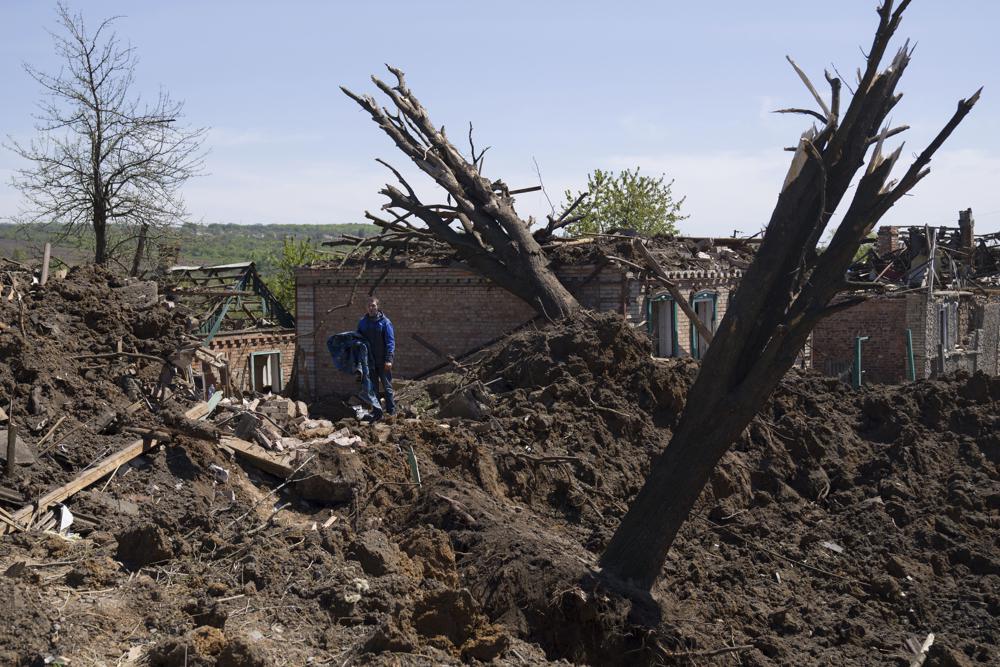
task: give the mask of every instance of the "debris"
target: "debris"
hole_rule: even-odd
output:
[[[929,633],[922,643],[917,638],[907,638],[906,643],[907,648],[915,655],[910,662],[910,667],[921,667],[924,663],[927,657],[927,653],[935,641],[935,637],[934,633]]]
[[[65,504],[59,503],[58,506],[59,510],[58,529],[58,533],[65,534],[74,521],[74,516]]]
[[[408,460],[410,467],[413,482],[419,487],[421,484],[421,478],[417,458],[412,446],[408,447]]]
[[[228,482],[229,478],[229,471],[224,468],[220,466],[215,464],[210,464],[209,469],[213,474],[217,482],[224,484]]]
[[[828,541],[823,541],[819,543],[823,547],[836,553],[840,554],[844,553],[844,548],[836,543]]]
[[[18,465],[30,465],[36,462],[37,458],[33,450],[17,433],[17,429],[13,427],[8,427],[8,429],[0,429],[0,441],[3,445],[0,449],[0,460],[7,462],[12,443],[13,444],[15,456],[13,461]]]
[[[253,443],[234,437],[222,436],[219,441],[220,447],[234,452],[239,458],[264,471],[284,479],[291,475],[293,468],[287,457],[280,457]]]

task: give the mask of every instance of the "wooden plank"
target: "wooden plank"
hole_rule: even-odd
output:
[[[13,420],[8,421],[7,442],[6,477],[12,477],[16,469],[16,459],[17,427],[13,424]]]
[[[220,447],[232,450],[240,458],[257,468],[284,479],[290,476],[294,470],[287,460],[272,453],[258,445],[235,437],[223,436],[220,440]]]
[[[41,271],[41,275],[39,283],[42,287],[46,284],[48,279],[51,251],[51,243],[47,241],[44,245],[42,266]]]
[[[64,501],[79,491],[89,486],[127,462],[148,451],[159,443],[155,440],[138,440],[119,451],[103,459],[81,473],[70,482],[50,491],[39,498],[34,503],[24,506],[12,514],[11,519],[22,524],[30,524],[36,515],[43,513],[53,505]],[[185,412],[185,416],[192,419],[198,419],[208,413],[207,404],[202,402]],[[7,526],[3,525],[0,529],[0,536],[6,532]]]

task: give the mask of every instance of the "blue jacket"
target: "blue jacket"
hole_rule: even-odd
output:
[[[380,410],[381,408],[374,390],[371,376],[370,359],[366,340],[363,336],[355,332],[344,332],[328,337],[327,346],[332,358],[335,367],[344,372],[361,374],[361,384],[358,396],[368,405]]]
[[[336,368],[346,373],[354,373],[362,371],[362,365],[367,366],[368,351],[367,342],[364,337],[355,332],[344,332],[328,337],[327,346]]]
[[[385,362],[393,363],[394,359],[395,347],[395,337],[392,322],[380,311],[374,319],[366,314],[360,319],[357,330],[367,341],[369,351],[374,360],[376,369],[380,369]]]

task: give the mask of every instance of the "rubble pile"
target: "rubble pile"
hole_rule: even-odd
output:
[[[144,425],[172,436],[64,501],[70,510],[95,520],[63,531],[13,530],[0,539],[0,602],[8,611],[0,637],[0,664],[239,665],[306,664],[732,664],[910,664],[933,632],[924,665],[995,664],[1000,640],[1000,472],[1000,381],[979,375],[856,391],[834,381],[807,374],[790,376],[720,465],[673,548],[653,597],[661,618],[653,626],[640,624],[595,574],[597,558],[642,482],[651,457],[666,446],[698,367],[694,361],[652,359],[649,341],[616,315],[584,313],[566,322],[513,335],[490,348],[470,367],[399,388],[403,415],[375,424],[326,417],[315,407],[277,396],[232,399],[143,413]],[[121,434],[65,439],[66,459],[55,465],[45,457],[18,469],[19,488],[33,497],[82,469]],[[79,365],[59,370],[75,401],[90,395]],[[11,371],[17,414],[28,415],[24,370]],[[166,355],[167,338],[141,339],[133,335],[123,345]],[[144,314],[123,308],[112,337]],[[128,399],[110,378],[103,390],[120,406]],[[103,408],[83,401],[67,409],[93,415]],[[117,343],[91,338],[92,347]]]

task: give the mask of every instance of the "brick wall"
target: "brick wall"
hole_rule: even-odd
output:
[[[208,348],[212,353],[227,360],[231,375],[231,381],[234,388],[244,391],[251,389],[249,363],[252,353],[269,352],[281,352],[282,384],[286,386],[292,377],[296,340],[296,333],[283,330],[272,330],[262,331],[227,333],[219,333],[210,341]]]
[[[841,371],[851,368],[855,353],[855,339],[860,336],[868,336],[869,340],[862,342],[862,365],[865,382],[892,383],[907,380],[906,330],[907,326],[908,301],[905,297],[875,297],[861,304],[835,314],[821,321],[813,331],[812,358],[813,368],[831,375],[838,375]],[[918,332],[914,331],[914,348]]]
[[[998,374],[998,347],[1000,343],[1000,304],[995,297],[982,297],[963,292],[936,292],[927,307],[927,319],[926,368],[928,377],[960,370],[971,372],[978,370],[994,375]],[[941,343],[939,313],[942,307],[951,307],[955,304],[954,315],[948,318],[950,346],[942,351],[938,347]]]
[[[403,378],[412,377],[446,361],[446,355],[457,356],[486,343],[534,317],[533,309],[515,296],[467,270],[449,267],[394,268],[379,282],[376,292],[383,310],[393,323],[397,338],[394,375]],[[317,396],[356,391],[356,383],[351,377],[335,369],[326,347],[326,338],[335,333],[355,330],[364,311],[369,291],[381,275],[381,269],[371,269],[356,283],[357,268],[346,269],[304,270],[297,273],[297,325],[305,372],[301,374],[300,388],[306,395]],[[600,298],[609,286],[601,285],[591,289],[594,298]],[[426,344],[418,343],[413,334],[418,335]]]
[[[319,397],[333,393],[348,393],[357,390],[354,379],[334,369],[326,347],[326,339],[333,333],[355,329],[364,309],[370,289],[375,286],[383,310],[392,321],[398,338],[394,375],[401,378],[414,377],[447,361],[442,355],[460,356],[512,331],[535,317],[534,309],[510,293],[460,266],[421,266],[393,268],[383,276],[383,267],[370,269],[357,281],[357,269],[302,269],[297,272],[297,336],[303,352],[299,387],[306,395]],[[586,309],[618,312],[637,324],[647,320],[644,285],[611,265],[598,271],[594,265],[557,267],[555,273]],[[706,287],[718,291],[717,322],[723,316],[736,273],[722,275],[707,271],[685,271],[670,275],[689,294]],[[685,350],[690,353],[690,325],[680,312],[678,326]],[[435,349],[436,353],[414,338],[414,333]]]

